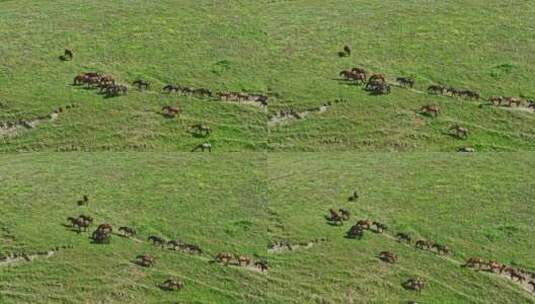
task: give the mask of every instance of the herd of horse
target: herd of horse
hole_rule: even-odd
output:
[[[345,81],[353,81],[358,85],[364,85],[364,88],[374,94],[378,95],[390,93],[390,85],[386,82],[384,74],[380,73],[372,74],[369,78],[367,77],[368,73],[364,68],[359,67],[355,67],[347,70],[342,70],[339,74]],[[443,85],[433,84],[427,87],[427,93],[437,95],[442,95],[454,97],[465,98],[473,100],[479,100],[482,98],[480,93],[472,90],[452,87]],[[511,107],[514,105],[519,106],[523,103],[526,103],[528,108],[532,108],[535,109],[535,100],[522,100],[521,98],[509,96],[492,96],[487,99],[492,105],[501,106],[502,104]],[[415,83],[415,79],[411,77],[397,77],[396,81],[399,86],[413,88]],[[438,114],[438,111],[431,110],[423,109],[426,113]]]
[[[240,102],[248,101],[256,103],[263,107],[267,107],[268,103],[268,96],[261,94],[257,94],[242,92],[225,91],[214,93],[209,89],[205,88],[197,88],[172,84],[167,84],[162,88],[162,92],[170,94],[171,93],[179,93],[183,95],[192,95],[204,98],[210,98],[217,97],[219,101]],[[99,93],[101,93],[108,97],[113,97],[121,95],[126,95],[128,90],[128,86],[121,84],[116,84],[115,79],[111,76],[105,75],[95,72],[85,72],[75,76],[73,80],[73,85],[75,86],[86,85],[87,88],[100,89]],[[150,82],[142,79],[137,79],[131,83],[141,91],[150,89],[151,85]]]
[[[463,266],[477,270],[485,270],[493,273],[508,274],[511,280],[523,283],[525,282],[532,287],[532,291],[535,292],[535,274],[494,261],[484,261],[481,257],[470,258]],[[364,235],[364,231],[369,230],[376,233],[382,233],[388,229],[386,225],[380,222],[363,219],[356,222],[346,233],[346,238],[351,239],[361,239]],[[423,239],[419,239],[414,242],[414,248],[427,251],[432,252],[438,255],[450,255],[451,251],[450,247],[444,244]],[[343,208],[337,209],[331,208],[328,215],[326,217],[330,224],[337,225],[341,225],[350,219],[351,215],[349,210]],[[412,278],[402,284],[404,288],[412,290],[422,290],[425,286],[425,281],[420,278]],[[398,255],[390,251],[382,251],[377,255],[381,261],[392,264],[398,263]],[[413,239],[408,233],[400,232],[394,235],[398,242],[410,245],[413,244]],[[359,197],[356,191],[349,197],[348,201],[354,201]]]
[[[500,263],[494,260],[485,260],[479,257],[470,257],[463,266],[469,268],[479,271],[487,271],[493,273],[505,275],[509,276],[511,280],[515,281],[515,280],[521,283],[525,282],[532,287],[532,291],[535,292],[535,278],[533,274],[527,271]]]
[[[264,258],[260,258],[255,260],[245,255],[233,254],[226,252],[221,252],[212,257],[211,262],[221,263],[226,266],[230,265],[246,267],[253,265],[254,268],[264,272],[268,270],[268,261]],[[187,243],[177,239],[171,240],[166,240],[162,237],[151,235],[146,240],[157,247],[183,252],[190,255],[201,255],[205,253],[198,245]],[[102,223],[93,231],[90,237],[95,244],[110,244],[114,229],[112,225],[108,223]],[[93,217],[82,214],[76,217],[68,217],[66,225],[78,233],[86,232],[89,227],[93,225],[94,221]],[[137,255],[133,261],[137,265],[145,267],[151,267],[155,265],[157,259],[154,255],[144,254]],[[167,290],[178,290],[184,288],[184,283],[176,278],[170,278],[159,285],[161,288]],[[138,234],[134,228],[126,226],[120,226],[117,235],[126,238],[133,238]],[[88,195],[83,195],[83,198],[77,202],[78,206],[83,201],[86,206],[89,201]]]

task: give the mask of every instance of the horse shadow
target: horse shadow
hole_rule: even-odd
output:
[[[64,55],[60,55],[59,57],[58,55],[58,59],[61,61],[65,61],[63,62],[67,61],[71,61],[73,59],[71,58],[70,58]]]

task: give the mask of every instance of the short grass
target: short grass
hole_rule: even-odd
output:
[[[373,72],[385,73],[391,82],[398,76],[412,76],[417,80],[416,89],[424,91],[429,84],[437,83],[476,90],[486,97],[497,95],[535,97],[535,83],[531,75],[535,74],[535,41],[531,34],[535,29],[532,16],[535,12],[535,4],[529,1],[505,2],[483,0],[467,1],[456,0],[438,1],[309,1],[279,1],[266,6],[264,13],[274,55],[270,62],[275,72],[273,90],[284,96],[270,105],[271,114],[291,108],[301,111],[338,98],[346,99],[348,103],[339,103],[330,108],[328,112],[278,127],[270,128],[269,149],[275,151],[341,151],[348,150],[371,151],[453,151],[462,146],[471,145],[482,151],[534,150],[534,113],[499,109],[487,106],[479,108],[479,103],[432,96],[394,88],[390,96],[370,96],[358,87],[345,85],[337,80],[339,71],[356,66],[364,67]],[[461,141],[444,134],[449,127],[457,122],[473,131],[469,139]],[[423,104],[437,103],[443,111],[439,118],[432,119],[415,114]],[[339,58],[337,54],[345,44],[353,49],[351,57]]]
[[[534,150],[534,114],[527,111],[488,107],[479,108],[477,103],[395,89],[390,96],[370,96],[358,88],[340,83],[337,79],[340,70],[360,65],[374,72],[383,72],[392,80],[399,75],[415,77],[420,91],[433,82],[480,91],[485,96],[499,94],[534,98],[535,44],[533,37],[535,5],[531,1],[503,2],[486,0],[408,1],[259,1],[125,0],[102,2],[42,0],[38,3],[23,1],[0,1],[0,39],[5,42],[0,47],[0,121],[14,121],[48,113],[58,107],[74,101],[81,106],[56,120],[10,138],[2,137],[0,151],[58,151],[72,150],[95,151],[189,151],[204,141],[212,142],[216,151],[452,151],[462,146],[473,146],[480,151],[503,151]],[[291,108],[301,111],[338,98],[348,100],[330,107],[327,112],[282,126],[266,127],[267,114],[254,106],[226,104],[192,98],[161,95],[159,91],[166,82],[218,90],[252,91],[270,94],[269,115]],[[141,77],[153,82],[153,91],[141,93],[132,89],[128,96],[105,100],[91,92],[68,85],[76,73],[92,70],[104,72],[127,84]],[[178,103],[185,109],[181,119],[167,120],[155,113],[162,105]],[[192,137],[187,127],[203,121],[214,128],[214,134],[208,139]],[[468,127],[472,133],[467,140],[459,141],[444,133],[455,122]],[[432,119],[415,114],[425,103],[436,103],[443,109],[440,118]],[[65,47],[75,50],[74,62],[62,62],[57,59]],[[340,59],[337,54],[345,44],[353,48],[352,56]]]
[[[162,151],[191,151],[196,145],[209,141],[216,151],[260,151],[266,149],[267,139],[266,114],[255,106],[225,104],[199,99],[160,94],[162,87],[168,83],[208,88],[214,91],[227,90],[261,92],[267,91],[266,79],[270,71],[257,69],[265,47],[267,36],[251,12],[252,7],[234,3],[206,1],[148,1],[144,0],[100,2],[46,0],[37,3],[30,1],[9,1],[0,3],[0,40],[4,41],[0,47],[0,80],[2,84],[0,121],[16,121],[50,113],[53,109],[74,102],[80,106],[75,110],[70,111],[52,123],[42,124],[37,129],[24,132],[13,138],[2,138],[1,151],[56,151],[72,150],[95,151],[109,150]],[[114,76],[118,82],[129,84],[139,77],[152,82],[152,91],[140,93],[132,88],[126,97],[104,99],[94,92],[71,86],[73,76],[85,71],[97,71]],[[180,119],[165,119],[156,113],[163,105],[179,103],[185,112]],[[215,132],[207,139],[193,137],[188,131],[190,125],[206,122]],[[58,58],[66,47],[75,51],[74,61],[62,62]]]
[[[395,154],[375,154],[325,153],[297,154],[284,153],[270,155],[268,162],[268,175],[270,223],[269,232],[271,241],[289,240],[292,244],[324,238],[328,239],[311,248],[268,255],[271,265],[268,303],[405,303],[411,299],[421,303],[533,303],[533,296],[509,280],[462,268],[457,264],[472,256],[479,256],[524,268],[531,271],[535,270],[534,210],[533,206],[534,188],[533,182],[535,158],[530,154],[485,154],[469,155],[436,153],[403,155]],[[387,224],[392,233],[403,232],[411,234],[414,239],[421,238],[444,243],[452,248],[452,261],[401,244],[384,236],[367,232],[362,240],[344,239],[345,232],[359,219],[371,219]],[[329,208],[348,208],[352,213],[352,220],[340,227],[328,225],[325,218]],[[400,284],[414,275],[423,277],[429,285],[420,293],[404,290]],[[377,258],[378,252],[389,249],[399,255],[399,262],[394,265],[385,264]],[[348,202],[348,197],[356,189],[361,197],[355,202]]]
[[[12,252],[33,252],[47,250],[60,246],[73,246],[61,250],[54,256],[7,266],[0,263],[0,303],[264,303],[267,280],[266,274],[241,268],[209,264],[208,259],[219,252],[231,252],[260,257],[265,256],[266,232],[266,175],[264,154],[235,154],[217,157],[191,154],[121,153],[71,154],[36,154],[12,156],[0,159],[0,178],[2,186],[0,201],[2,212],[0,219],[0,255]],[[85,214],[95,217],[95,224],[110,223],[116,228],[124,225],[136,228],[140,242],[113,236],[110,245],[91,244],[89,237],[90,232],[78,234],[63,226],[67,217]],[[202,258],[157,248],[145,241],[149,235],[157,235],[199,245],[208,255]],[[167,292],[159,289],[158,285],[169,277],[177,277],[185,282],[186,287],[178,292]],[[154,268],[144,268],[131,263],[138,254],[150,254],[158,257]],[[79,207],[76,203],[84,193],[91,199],[88,207]]]

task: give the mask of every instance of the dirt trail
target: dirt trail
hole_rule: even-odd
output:
[[[33,129],[37,127],[41,123],[53,121],[59,118],[60,114],[63,115],[64,111],[64,107],[61,107],[44,116],[39,116],[31,119],[21,120],[14,122],[0,122],[0,137],[7,136],[13,136],[19,133],[19,131],[27,129]],[[71,109],[77,106],[73,104],[70,104],[65,107],[65,109]]]
[[[313,247],[321,242],[327,242],[328,240],[324,238],[320,238],[322,239],[317,239],[307,242],[291,243],[284,241],[275,242],[275,243],[270,245],[267,250],[268,254],[272,254],[283,253],[289,251],[293,251],[312,248]]]
[[[282,110],[278,113],[269,117],[268,123],[268,127],[272,127],[278,125],[290,122],[290,121],[303,119],[309,115],[325,113],[331,105],[338,103],[346,102],[346,100],[336,99],[336,100],[327,102],[317,107],[313,108],[300,112],[294,111],[293,109],[289,110]]]
[[[29,254],[23,252],[19,253],[15,252],[9,253],[10,254],[0,256],[0,266],[6,266],[16,264],[31,262],[37,259],[45,258],[49,258],[55,255],[60,251],[64,249],[73,248],[69,246],[56,247],[56,248],[45,251],[41,251]]]

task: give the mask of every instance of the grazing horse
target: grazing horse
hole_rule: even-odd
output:
[[[208,152],[212,152],[212,145],[209,143],[203,143],[198,145],[191,151],[193,152],[199,150],[200,148],[202,152],[205,152],[203,151],[208,150]]]
[[[263,260],[257,261],[255,262],[255,266],[259,268],[263,272],[268,270],[268,264],[267,260],[261,259]]]
[[[184,283],[178,279],[170,278],[163,282],[161,286],[164,289],[172,291],[181,289],[184,287]]]
[[[343,49],[347,56],[351,55],[351,49],[350,47],[346,45]]]
[[[330,216],[329,214],[328,220],[334,223],[334,224],[338,224],[343,225],[343,218],[336,210],[331,208],[332,209],[329,209]]]
[[[518,282],[522,283],[527,280],[526,279],[525,275],[520,271],[513,269],[510,273],[511,280],[515,281],[513,280],[517,279],[518,281]]]
[[[372,74],[369,79],[370,82],[377,81],[382,81],[380,82],[384,83],[386,82],[385,77],[385,75],[381,73],[375,73],[377,74]]]
[[[198,133],[202,135],[206,136],[210,135],[212,131],[210,127],[206,125],[201,123],[202,124],[198,124],[191,126],[191,129],[197,130]]]
[[[510,106],[511,108],[512,104],[515,104],[518,108],[522,102],[522,100],[518,98],[512,97],[506,97],[505,101],[507,102],[509,108]]]
[[[474,99],[479,100],[480,98],[480,94],[476,92],[469,90],[460,90],[459,95],[462,96],[466,97],[470,99]]]
[[[176,248],[181,246],[182,245],[183,245],[182,241],[178,240],[171,240],[167,242],[167,246],[171,249],[175,250]]]
[[[399,242],[404,241],[410,244],[412,240],[410,236],[408,234],[404,233],[400,233],[402,232],[398,233],[397,232],[396,236]]]
[[[502,105],[500,104],[504,101],[504,97],[502,96],[490,96],[488,100],[491,104],[496,105]]]
[[[227,265],[232,261],[233,257],[233,255],[229,253],[223,252],[216,254],[215,261],[216,261],[220,263],[225,263],[223,264]]]
[[[136,263],[144,267],[150,267],[154,265],[156,258],[152,256],[148,255],[139,255],[137,256],[136,257]]]
[[[112,231],[113,230],[111,225],[109,224],[104,223],[104,224],[99,225],[95,231],[93,232],[92,237],[93,240],[98,243],[105,243],[103,242],[109,243],[110,238]]]
[[[78,74],[80,75],[75,76],[73,80],[73,85],[80,85],[85,83],[86,79],[87,76],[83,74]]]
[[[364,229],[370,229],[372,224],[371,221],[366,219],[367,220],[360,220],[355,224],[358,226],[362,227]]]
[[[134,83],[132,84],[137,86],[139,90],[146,89],[148,89],[150,87],[150,83],[147,81],[140,79],[138,79],[133,82]]]
[[[367,71],[363,68],[357,67],[355,67],[350,70],[354,73],[355,73],[367,75]]]
[[[355,81],[357,85],[358,84],[362,84],[366,83],[366,75],[362,73],[353,73],[350,78],[350,79]]]
[[[451,131],[455,132],[453,133],[457,138],[464,139],[468,137],[469,130],[467,128],[459,126],[460,125],[455,125],[449,128],[450,133]]]
[[[64,52],[64,58],[71,60],[73,59],[74,55],[72,51],[68,49],[65,49]]]
[[[342,218],[342,220],[346,221],[350,219],[351,214],[349,210],[342,208],[338,210],[340,215]]]
[[[375,226],[375,232],[379,233],[383,233],[385,229],[386,230],[387,230],[387,226],[385,224],[378,222],[374,221],[373,223],[372,221],[372,225]]]
[[[212,97],[213,95],[213,94],[209,89],[203,88],[197,88],[199,89],[194,89],[193,92],[195,94],[203,96]]]
[[[386,83],[380,79],[379,78],[375,79],[370,78],[367,84],[366,83],[365,89],[369,91],[373,94],[376,95],[380,95],[389,94],[391,91],[391,86]]]
[[[428,93],[431,94],[444,94],[447,90],[444,86],[440,85],[430,85],[427,89]]]
[[[107,233],[111,233],[113,230],[112,226],[110,224],[104,223],[102,224],[100,224],[97,228],[98,231],[106,232]]]
[[[427,249],[427,250],[431,249],[432,245],[431,242],[430,242],[426,240],[418,240],[415,245],[416,248],[421,249]]]
[[[93,223],[93,218],[89,216],[86,216],[82,214],[83,215],[79,215],[79,218],[83,219],[83,220],[88,222],[89,223]]]
[[[435,117],[439,115],[440,111],[440,109],[438,105],[432,104],[428,104],[421,107],[420,112],[423,114],[427,114],[427,115]]]
[[[435,242],[432,246],[432,248],[436,249],[438,254],[448,255],[450,252],[450,250],[448,246],[442,244],[436,243]]]
[[[202,254],[202,250],[198,245],[190,244],[180,244],[179,247],[182,250],[190,254]]]
[[[480,257],[471,257],[473,258],[469,258],[465,264],[464,263],[463,267],[476,268],[480,269],[485,263]]]
[[[126,237],[130,237],[136,235],[136,233],[135,229],[129,227],[123,226],[118,229],[122,234],[122,235]]]
[[[166,105],[161,108],[161,112],[163,116],[170,118],[173,118],[181,113],[181,108],[177,105],[178,106],[174,106]]]
[[[348,198],[348,201],[356,201],[359,197],[359,196],[357,192],[358,191],[354,191],[352,195]]]
[[[380,251],[379,257],[382,261],[393,264],[397,262],[397,255],[389,251],[382,251],[381,253]]]
[[[358,238],[358,239],[362,238],[364,231],[361,225],[353,225],[350,229],[346,234],[347,238],[349,238],[353,239]]]
[[[157,236],[152,235],[148,237],[148,241],[152,242],[152,244],[156,246],[161,246],[162,248],[165,244],[165,240]]]
[[[175,85],[169,84],[163,87],[163,91],[168,93],[175,92],[175,93],[179,91],[180,91],[180,87]]]
[[[251,260],[249,257],[242,255],[236,255],[235,258],[238,262],[239,266],[248,266],[250,264]]]
[[[489,271],[493,272],[494,273],[503,273],[503,271],[506,267],[506,265],[504,264],[499,263],[495,261],[489,261],[487,264],[488,268],[489,266]]]
[[[413,88],[415,81],[413,78],[407,77],[399,77],[395,79],[400,85],[405,86],[410,86],[408,87]]]
[[[82,200],[80,200],[76,203],[80,206],[84,205],[88,205],[89,200],[87,195],[83,195],[83,196]]]
[[[406,281],[403,285],[404,288],[412,290],[420,291],[421,289],[425,288],[425,282],[423,279],[419,278],[413,278],[415,279],[410,279]]]
[[[92,218],[89,218],[90,220],[85,219],[85,218],[81,216],[77,218],[69,217],[68,219],[71,223],[72,228],[76,227],[78,228],[78,232],[87,231],[87,229],[90,225],[92,222]]]
[[[350,70],[344,70],[339,73],[339,76],[343,76],[345,80],[347,80],[351,79],[351,78],[353,74],[354,73]]]

